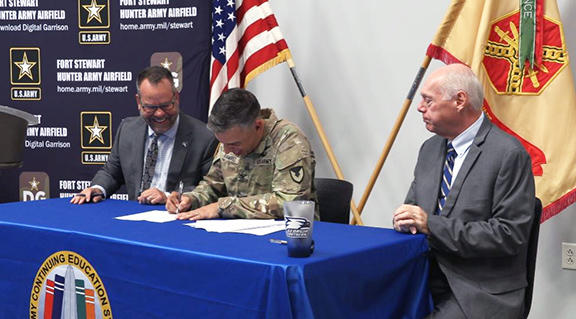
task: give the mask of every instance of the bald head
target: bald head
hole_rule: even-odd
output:
[[[483,94],[483,90],[479,81],[473,72],[466,66],[462,64],[452,64],[440,68],[432,73],[426,80],[423,85],[421,90],[422,100],[418,107],[418,111],[422,113],[427,130],[452,140],[477,120],[482,112]]]
[[[476,110],[480,112],[482,108],[484,95],[482,86],[475,74],[468,66],[458,63],[446,65],[433,72],[429,77],[429,79],[437,81],[437,86],[445,100],[454,99],[459,92],[465,92],[468,97],[468,103]]]

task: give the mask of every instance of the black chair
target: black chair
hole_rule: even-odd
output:
[[[524,314],[524,318],[527,318],[531,308],[535,272],[537,255],[539,233],[540,223],[542,211],[542,204],[540,199],[536,198],[535,205],[535,212],[534,221],[532,226],[528,245],[527,262],[527,277],[528,285],[525,292]]]
[[[315,183],[319,208],[320,217],[320,221],[348,224],[350,219],[350,203],[352,196],[353,186],[350,182],[343,180],[327,178],[316,178]]]

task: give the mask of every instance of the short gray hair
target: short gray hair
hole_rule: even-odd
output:
[[[447,100],[454,99],[459,91],[463,91],[467,93],[469,97],[470,105],[477,110],[481,110],[483,105],[484,93],[482,85],[472,70],[467,67],[456,67],[450,72],[445,72],[439,80],[439,89],[442,94],[442,99]]]

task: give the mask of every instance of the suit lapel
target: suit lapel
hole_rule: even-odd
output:
[[[449,216],[452,212],[452,210],[459,196],[463,184],[471,170],[474,166],[478,158],[482,151],[482,146],[491,127],[490,122],[486,116],[471,146],[451,188],[450,192],[447,198],[442,214],[444,216]]]
[[[180,119],[178,128],[175,137],[172,156],[170,162],[166,185],[166,191],[171,191],[176,189],[176,185],[181,179],[181,173],[188,150],[191,144],[191,132],[190,125],[185,125],[184,123],[186,119],[183,114],[180,114]]]
[[[425,153],[421,153],[418,159],[418,165],[422,165],[419,169],[419,181],[416,183],[420,185],[418,188],[418,205],[431,215],[435,213],[438,206],[438,195],[440,191],[440,184],[442,180],[442,176],[444,164],[446,157],[446,139],[436,135],[431,142],[431,146],[427,147]]]
[[[422,181],[426,181],[430,185],[425,185],[424,189],[433,190],[430,192],[425,192],[426,196],[423,203],[420,205],[428,212],[434,214],[438,205],[438,198],[440,189],[440,185],[443,173],[443,168],[445,160],[446,148],[446,138],[439,138],[437,146],[430,148],[434,150],[434,154],[429,154],[425,155],[431,160],[426,161],[427,165],[426,169],[424,171],[426,175],[422,177]]]

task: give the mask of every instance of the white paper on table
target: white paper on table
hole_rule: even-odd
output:
[[[203,229],[210,232],[230,232],[252,234],[261,236],[286,229],[284,220],[277,221],[273,219],[227,219],[225,220],[199,220],[194,223],[187,223],[186,225],[194,228]]]
[[[172,214],[167,211],[157,210],[150,211],[139,213],[116,217],[116,219],[122,220],[133,221],[146,221],[160,223],[168,222],[176,220],[176,214]]]

